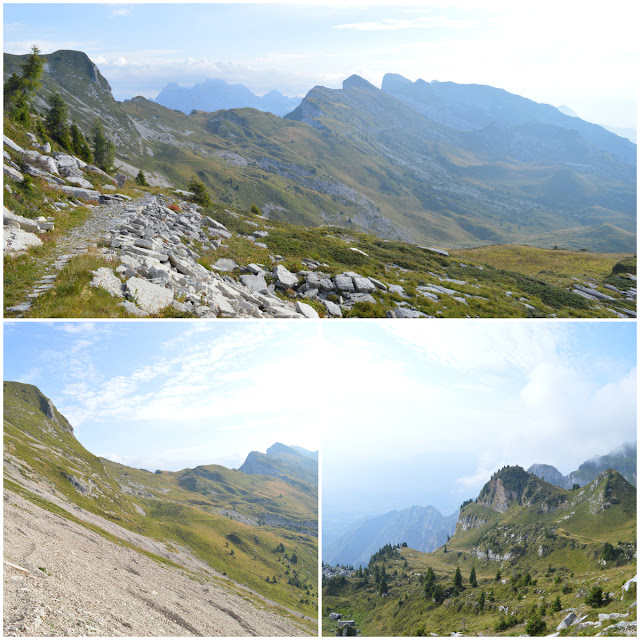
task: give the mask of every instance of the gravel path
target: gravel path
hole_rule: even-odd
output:
[[[287,619],[262,609],[236,594],[227,591],[203,575],[196,580],[188,576],[187,572],[165,566],[137,552],[110,541],[78,524],[42,509],[13,492],[4,490],[4,636],[296,636],[307,635]]]
[[[27,294],[24,301],[6,309],[16,317],[20,317],[31,308],[33,299],[38,297],[48,290],[54,287],[57,276],[71,258],[84,253],[91,247],[108,237],[110,231],[133,218],[146,206],[156,199],[154,195],[147,194],[140,199],[129,202],[120,203],[114,202],[104,205],[94,207],[86,221],[59,239],[51,256],[45,263],[46,270],[45,274]]]

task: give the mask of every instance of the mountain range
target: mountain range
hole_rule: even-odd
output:
[[[189,88],[181,87],[176,82],[168,83],[155,98],[155,102],[168,108],[178,110],[188,114],[195,110],[210,112],[227,109],[250,107],[262,111],[270,112],[279,116],[284,116],[295,108],[300,103],[301,97],[289,97],[285,96],[277,90],[272,90],[262,96],[257,96],[242,84],[229,84],[221,79],[210,78]]]
[[[434,507],[413,506],[403,510],[395,510],[377,517],[366,519],[328,545],[323,546],[323,562],[334,565],[366,566],[373,553],[387,544],[397,545],[406,542],[411,548],[425,552],[432,551],[443,545],[454,531],[458,515],[458,511],[445,517]]]
[[[4,524],[13,536],[5,538],[4,557],[17,577],[5,585],[5,633],[12,635],[37,635],[40,625],[68,636],[98,631],[98,635],[206,635],[313,635],[317,608],[318,530],[318,493],[317,460],[283,445],[275,445],[275,454],[262,454],[276,475],[255,475],[217,465],[205,465],[176,472],[133,468],[94,456],[79,443],[69,422],[35,386],[14,382],[4,382]],[[85,586],[89,563],[94,574],[95,586]],[[48,606],[52,599],[61,603],[56,609]],[[174,596],[165,587],[175,583]],[[187,611],[180,602],[190,602]],[[129,603],[136,603],[129,615]]]
[[[374,555],[367,569],[323,580],[323,635],[330,635],[348,619],[364,635],[388,636],[415,635],[542,635],[568,628],[562,635],[634,635],[636,631],[636,490],[619,472],[608,468],[581,488],[565,491],[516,466],[506,466],[492,475],[475,498],[462,505],[454,534],[446,544],[429,554],[401,545],[386,545]],[[586,596],[605,593],[605,598]]]
[[[323,548],[323,562],[336,566],[366,566],[373,553],[387,544],[395,545],[405,542],[413,549],[423,552],[430,552],[442,546],[455,531],[459,516],[458,510],[445,518],[434,506],[414,506],[408,509],[397,510],[375,517],[363,519],[338,535],[325,536]],[[601,473],[609,469],[617,470],[634,488],[637,483],[637,444],[627,443],[602,456],[597,456],[581,464],[577,470],[565,476],[551,465],[533,464],[526,472],[563,489],[572,489],[575,483],[581,487],[591,482]]]
[[[387,74],[380,90],[356,75],[345,80],[342,89],[313,88],[286,118],[248,108],[184,114],[140,97],[117,104],[106,81],[84,52],[60,51],[49,54],[38,105],[45,107],[47,94],[59,90],[80,127],[87,132],[96,117],[100,119],[116,145],[118,166],[134,175],[141,166],[157,183],[184,188],[194,172],[223,203],[247,209],[255,202],[268,217],[306,225],[335,225],[365,230],[383,238],[453,247],[514,242],[550,247],[558,244],[575,249],[597,245],[600,251],[634,251],[636,240],[636,145],[600,127],[563,114],[551,105],[543,105],[492,87],[408,80],[396,74]],[[4,54],[5,75],[15,70],[25,57]]]
[[[602,456],[597,456],[581,464],[578,469],[565,476],[553,466],[544,464],[534,464],[527,471],[543,479],[548,482],[564,489],[571,489],[574,484],[583,486],[594,479],[600,473],[608,469],[616,469],[633,487],[637,486],[637,443],[626,443]]]

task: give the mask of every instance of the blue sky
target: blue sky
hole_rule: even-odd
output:
[[[172,470],[214,463],[237,468],[250,450],[263,451],[276,441],[322,450],[324,503],[327,515],[347,510],[352,516],[377,514],[414,505],[433,505],[449,514],[465,499],[476,495],[492,472],[506,464],[550,463],[566,474],[587,459],[636,438],[636,324],[631,322],[462,321],[226,322],[132,321],[114,322],[4,321],[4,378],[37,385],[70,421],[80,442],[92,452],[139,468]]]
[[[237,468],[251,450],[263,451],[276,441],[318,450],[319,435],[303,399],[304,379],[297,370],[296,352],[318,333],[313,324],[297,324],[279,328],[278,323],[68,322],[4,323],[4,377],[36,385],[70,421],[80,442],[93,453],[136,467],[173,470],[215,463]]]
[[[434,0],[417,2],[382,3],[372,2],[185,4],[56,4],[4,3],[4,51],[25,54],[34,42],[46,53],[62,48],[84,50],[111,84],[117,100],[139,95],[154,97],[168,81],[190,86],[211,76],[245,84],[258,94],[276,88],[288,95],[303,95],[316,84],[338,88],[344,79],[355,72],[379,86],[385,72],[394,72],[416,79],[488,84],[555,106],[566,104],[587,120],[617,126],[636,127],[637,39],[634,4],[627,0],[610,0],[605,7],[596,3],[567,3],[545,0],[515,2],[502,0]]]

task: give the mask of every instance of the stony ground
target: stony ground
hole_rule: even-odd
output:
[[[188,572],[165,566],[138,552],[112,542],[82,526],[38,507],[12,492],[4,492],[4,636],[297,636],[305,634],[290,621],[267,610],[267,602],[262,608],[216,584],[202,573],[197,581]]]
[[[111,229],[125,223],[140,212],[154,197],[146,194],[143,198],[134,202],[117,202],[93,207],[92,213],[84,223],[65,235],[61,236],[46,264],[46,273],[27,294],[24,301],[6,310],[16,313],[23,313],[31,307],[32,300],[53,287],[57,276],[60,271],[72,257],[85,253],[90,247],[94,247],[107,236]]]

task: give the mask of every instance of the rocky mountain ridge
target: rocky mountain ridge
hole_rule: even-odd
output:
[[[407,509],[394,511],[372,518],[368,518],[340,536],[327,547],[323,548],[323,561],[331,565],[358,566],[367,566],[371,555],[386,544],[396,545],[405,542],[413,549],[425,552],[432,551],[446,542],[455,529],[455,524],[458,518],[457,512],[444,517],[435,507],[413,506]]]
[[[621,473],[633,486],[637,486],[637,445],[633,443],[626,443],[602,456],[597,456],[581,464],[578,469],[565,476],[551,465],[537,464],[532,465],[527,471],[563,489],[571,489],[574,484],[582,486],[593,480],[598,474],[607,469],[614,469]]]
[[[117,147],[120,167],[142,168],[179,187],[184,187],[195,161],[208,187],[223,194],[229,203],[248,208],[252,201],[279,218],[303,224],[350,224],[383,237],[453,246],[521,241],[553,247],[554,237],[602,239],[601,224],[611,225],[606,241],[609,250],[636,244],[626,236],[635,234],[635,145],[586,122],[576,129],[567,128],[574,120],[556,110],[494,88],[419,82],[409,88],[412,92],[436,94],[443,113],[454,104],[472,125],[472,131],[457,123],[439,123],[417,109],[418,99],[410,104],[387,77],[386,92],[355,76],[347,79],[341,91],[315,87],[285,120],[249,109],[236,109],[209,114],[198,112],[187,116],[141,98],[116,104],[87,57],[77,51],[48,54],[50,69],[43,84],[41,102],[68,75],[63,96],[83,126],[90,113],[98,114]],[[5,73],[17,67],[21,57],[5,57]]]
[[[181,87],[175,82],[168,83],[155,98],[155,102],[170,109],[175,109],[189,115],[194,110],[213,112],[224,109],[244,108],[248,107],[272,113],[279,116],[283,116],[292,111],[299,104],[301,97],[288,97],[274,89],[261,96],[255,94],[242,84],[230,84],[219,78],[210,78],[191,87]]]

